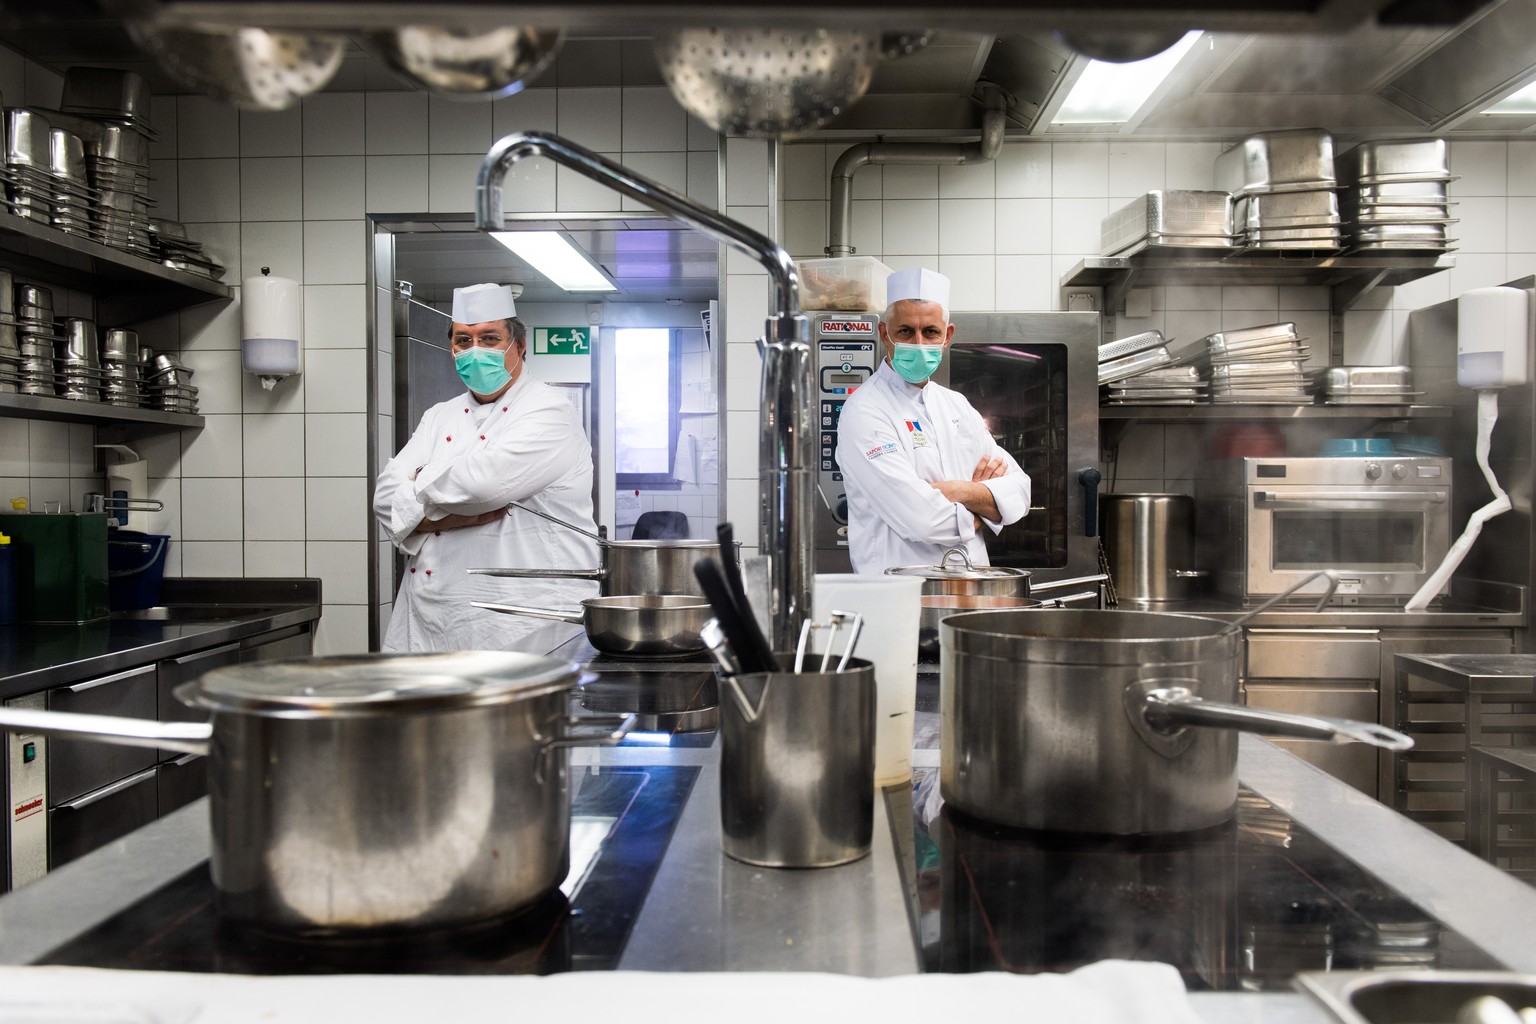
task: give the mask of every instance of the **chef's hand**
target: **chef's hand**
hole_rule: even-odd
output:
[[[495,522],[505,517],[506,509],[498,509],[476,515],[468,515],[448,514],[438,520],[424,520],[415,527],[414,533],[435,533],[443,531],[477,526]]]
[[[978,462],[973,472],[972,481],[977,482],[1004,476],[1008,470],[1006,464],[1001,458],[989,456],[983,456]]]
[[[1001,514],[992,491],[979,481],[944,480],[930,483],[937,490],[948,500],[963,506],[980,518],[995,521],[1000,520]]]

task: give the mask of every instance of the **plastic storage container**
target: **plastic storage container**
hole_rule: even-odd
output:
[[[887,305],[887,280],[892,270],[874,257],[853,257],[796,260],[801,280],[801,308],[807,311],[856,311],[883,312]]]
[[[58,514],[11,514],[0,516],[0,533],[11,535],[15,551],[19,621],[79,623],[108,615],[107,550],[107,516],[103,513],[62,513]]]
[[[0,533],[0,626],[15,624],[18,620],[18,607],[15,558],[15,549],[10,536]]]
[[[168,546],[171,538],[167,535],[143,533],[138,531],[116,530],[107,542],[107,551],[110,609],[116,611],[149,608],[159,605]]]

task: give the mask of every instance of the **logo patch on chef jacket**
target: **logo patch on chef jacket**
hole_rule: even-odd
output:
[[[912,444],[913,448],[924,447],[930,444],[923,431],[920,421],[914,420],[906,420],[905,422],[911,436]]]
[[[865,450],[864,454],[867,460],[872,460],[879,457],[899,450],[899,445],[894,442],[887,442],[870,449]]]

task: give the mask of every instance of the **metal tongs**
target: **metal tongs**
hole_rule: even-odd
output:
[[[808,619],[803,623],[797,646],[793,672],[798,673],[803,672],[803,665],[811,634],[818,629],[828,629],[829,631],[819,670],[823,673],[827,672],[832,653],[833,640],[841,627],[851,620],[849,638],[837,665],[835,672],[844,671],[861,634],[863,617],[860,613],[833,610],[826,624],[816,623]]]

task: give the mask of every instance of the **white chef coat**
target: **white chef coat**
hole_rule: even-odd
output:
[[[1031,494],[1030,478],[1007,452],[996,444],[980,415],[961,394],[929,381],[923,388],[909,384],[885,361],[845,402],[838,425],[837,462],[843,474],[848,508],[848,533],[853,569],[860,574],[879,574],[894,566],[937,565],[947,547],[963,547],[975,565],[989,564],[984,542],[974,528],[973,513],[929,485],[940,480],[969,480],[984,454],[1003,459],[1007,474],[984,482],[992,492],[1002,519],[986,523],[994,533],[1027,515]]]
[[[409,558],[383,644],[384,650],[518,650],[541,655],[581,632],[582,626],[471,608],[472,600],[581,613],[581,599],[598,595],[596,582],[581,580],[519,579],[467,574],[467,567],[596,569],[599,564],[598,546],[592,539],[514,507],[493,523],[438,532],[412,533],[418,523],[450,514],[473,515],[504,508],[514,499],[595,534],[592,503],[593,456],[576,409],[556,390],[525,372],[496,402],[480,404],[468,392],[428,409],[409,441],[379,474],[374,496],[374,511],[385,532]]]

